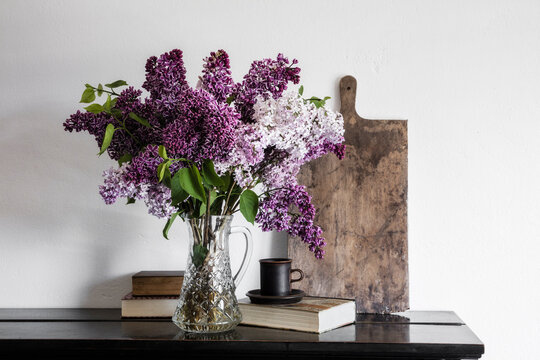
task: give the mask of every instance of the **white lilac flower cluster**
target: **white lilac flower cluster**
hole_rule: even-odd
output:
[[[343,142],[344,129],[342,115],[332,111],[325,106],[317,107],[312,103],[303,99],[297,92],[286,92],[279,99],[257,97],[257,101],[253,107],[254,112],[253,117],[255,123],[246,123],[238,128],[237,142],[227,162],[215,164],[223,172],[234,169],[236,182],[241,186],[248,186],[255,179],[261,179],[266,187],[270,189],[292,184],[296,184],[296,176],[300,168],[305,162],[320,156],[321,151],[328,152],[327,144],[337,144]]]

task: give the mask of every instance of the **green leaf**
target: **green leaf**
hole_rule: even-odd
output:
[[[193,245],[192,263],[197,267],[200,267],[204,262],[206,258],[209,251],[204,245],[198,243]]]
[[[231,183],[232,178],[231,174],[227,173],[221,176],[223,183],[223,184],[220,188],[220,190],[225,191],[227,191],[228,190]]]
[[[103,92],[103,88],[102,84],[99,84],[97,90],[97,95],[100,96],[101,96]]]
[[[317,98],[313,97],[307,100],[316,106],[316,108],[320,108],[322,105],[322,99]]]
[[[112,107],[114,108],[118,99],[119,98],[116,98],[112,99],[111,103],[111,107]]]
[[[183,168],[178,171],[179,175],[180,184],[183,189],[193,197],[205,203],[206,203],[206,197],[200,174],[196,166],[194,165],[189,167]]]
[[[213,162],[209,159],[205,159],[203,162],[202,167],[202,175],[206,183],[216,187],[221,187],[224,185],[224,181],[219,177],[215,171]]]
[[[223,203],[225,200],[225,194],[221,194],[217,196],[216,197],[216,198],[212,205],[211,206],[211,214],[220,214],[222,213],[222,209]]]
[[[90,103],[94,101],[95,99],[95,93],[94,89],[90,87],[86,87],[81,97],[80,103]]]
[[[206,204],[202,203],[203,202],[198,202],[199,206],[194,209],[195,216],[196,218],[200,218],[205,213],[207,209]]]
[[[108,94],[106,102],[104,103],[103,108],[105,112],[110,114],[111,112],[111,96],[109,95]]]
[[[226,102],[228,105],[232,105],[230,104],[235,100],[235,96],[234,95],[230,95],[226,100]]]
[[[150,123],[145,119],[139,116],[133,112],[130,112],[129,115],[130,118],[136,121],[142,125],[149,128],[151,127]]]
[[[128,83],[123,80],[118,80],[108,84],[105,84],[106,87],[112,88],[116,88],[121,86],[128,85],[126,84]]]
[[[210,193],[209,202],[208,200],[209,206],[212,206],[214,202],[217,198],[217,192],[214,190],[213,189]]]
[[[171,205],[174,206],[181,203],[186,199],[187,199],[189,195],[182,187],[180,181],[180,173],[178,172],[172,177],[171,182]]]
[[[98,114],[104,111],[104,109],[102,105],[95,103],[83,108],[89,112],[96,114]]]
[[[126,153],[120,157],[118,161],[119,166],[122,166],[122,164],[126,163],[131,161],[132,157],[133,156],[129,153]]]
[[[317,107],[315,108],[319,108],[323,106],[324,106],[327,100],[331,99],[331,97],[328,97],[328,96],[323,99],[318,98],[313,96],[309,99],[306,100],[312,103]]]
[[[305,86],[301,85],[298,92],[300,96],[302,96],[304,91],[304,87]]]
[[[135,199],[130,197],[128,197],[126,205],[135,203]]]
[[[165,172],[162,180],[163,184],[169,188],[171,188],[171,181],[172,179],[170,169],[169,167],[165,167]]]
[[[254,191],[248,189],[243,192],[240,197],[240,210],[243,215],[247,221],[253,224],[258,211],[259,204],[258,201],[258,197]]]
[[[166,149],[163,145],[159,145],[158,149],[158,153],[160,157],[162,157],[164,159],[168,159],[168,158],[167,154]]]
[[[157,169],[157,173],[159,182],[161,182],[163,179],[164,178],[166,169],[168,169],[170,162],[171,161],[167,160],[158,165]]]
[[[113,124],[108,124],[106,128],[104,137],[100,152],[97,154],[99,155],[103,154],[106,151],[110,144],[112,140],[114,133],[116,130]]]
[[[168,236],[168,232],[171,226],[178,215],[178,213],[173,213],[169,219],[168,220],[162,232],[164,237],[168,240],[169,240]]]

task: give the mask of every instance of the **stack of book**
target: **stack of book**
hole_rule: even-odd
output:
[[[249,325],[317,333],[321,333],[354,322],[356,317],[355,300],[307,296],[297,303],[280,305],[269,305],[253,304],[246,298],[238,301],[243,318],[242,324]],[[171,318],[176,308],[184,277],[184,271],[142,271],[132,276],[132,291],[122,298],[122,318]]]
[[[132,276],[132,291],[123,297],[121,303],[122,317],[128,318],[151,317],[172,317],[176,307],[184,278],[184,271],[142,271]]]

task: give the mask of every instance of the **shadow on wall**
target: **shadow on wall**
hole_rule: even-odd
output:
[[[36,271],[41,279],[51,279],[46,282],[40,279],[33,290],[42,291],[43,296],[63,300],[59,305],[91,307],[110,306],[112,300],[120,306],[119,299],[129,291],[131,273],[110,278],[109,274],[118,274],[118,261],[126,262],[127,253],[134,247],[132,239],[140,238],[145,225],[135,216],[131,216],[120,206],[104,207],[98,192],[102,171],[114,163],[105,157],[97,158],[98,147],[92,137],[85,134],[68,134],[63,131],[62,123],[66,115],[44,110],[43,112],[27,111],[11,116],[0,124],[0,164],[5,171],[0,172],[0,182],[2,189],[0,199],[0,247],[3,253],[0,270],[7,270],[2,277],[9,282],[8,288],[12,293],[25,294],[24,284],[36,283]]]
[[[92,273],[87,275],[74,300],[78,303],[77,307],[121,307],[120,299],[131,290],[131,278],[133,271],[120,276],[110,276],[119,273],[115,267],[121,262],[125,263],[128,256],[126,248],[131,244],[122,241],[115,243],[117,239],[111,238],[111,234],[116,230],[125,233],[123,237],[135,236],[136,228],[135,221],[124,213],[108,214],[105,226],[103,226],[103,212],[95,211],[92,216],[79,217],[79,226],[84,229],[84,240],[86,244],[81,244],[81,248],[85,248],[86,268]],[[136,262],[131,265],[136,267]]]
[[[132,273],[128,273],[128,274],[121,276],[108,279],[108,280],[96,282],[88,287],[88,290],[85,291],[80,295],[85,294],[79,301],[79,307],[85,308],[92,307],[111,307],[111,303],[117,303],[116,307],[120,307],[121,304],[120,299],[129,292],[131,291],[131,279]]]

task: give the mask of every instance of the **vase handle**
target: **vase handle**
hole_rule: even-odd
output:
[[[246,246],[242,262],[239,269],[235,275],[234,274],[233,281],[237,287],[245,274],[250,261],[253,249],[252,241],[252,237],[251,233],[249,229],[243,226],[232,226],[231,229],[231,234],[236,233],[240,233],[244,235]]]

